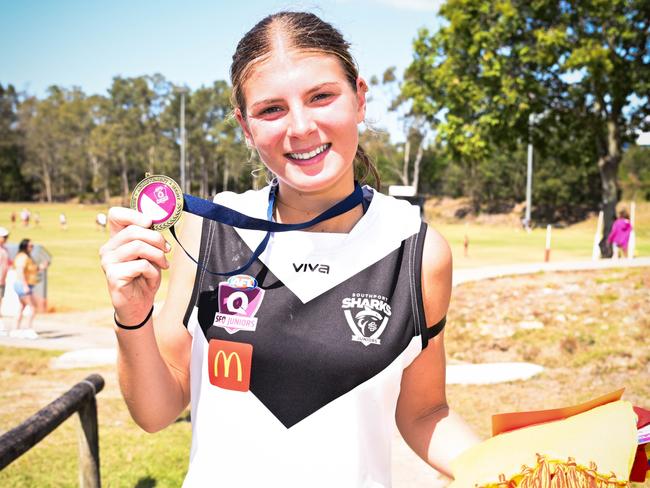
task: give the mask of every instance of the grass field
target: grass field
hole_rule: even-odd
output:
[[[3,203],[0,207],[0,226],[6,227],[11,231],[10,242],[17,243],[24,237],[28,237],[41,244],[52,254],[53,260],[48,276],[48,300],[50,309],[54,311],[89,310],[110,306],[103,274],[99,266],[98,249],[108,238],[107,234],[96,229],[95,214],[108,211],[106,206],[73,204],[37,204]],[[473,223],[431,221],[432,224],[446,237],[452,248],[455,268],[477,267],[485,265],[538,262],[543,260],[546,235],[545,229],[535,229],[529,234],[516,225],[488,225]],[[596,226],[595,218],[576,225],[553,230],[551,260],[567,260],[591,259],[594,234]],[[637,217],[636,224],[638,256],[650,256],[650,203],[644,202],[637,205]],[[18,212],[27,205],[31,212],[39,214],[41,223],[38,227],[23,228],[19,221],[13,229],[10,223],[10,212]],[[67,215],[68,231],[61,230],[57,218],[62,211]],[[469,257],[464,257],[463,242],[467,234],[469,241]],[[164,297],[166,286],[166,274],[164,273],[159,299]],[[166,233],[167,240],[175,244],[170,235]]]
[[[54,370],[49,367],[50,360],[61,353],[54,351],[46,351],[5,347],[0,347],[3,369],[0,379],[0,432],[7,430],[45,406],[91,373],[100,373],[107,384],[97,397],[100,447],[100,467],[102,486],[118,488],[128,487],[147,488],[180,487],[188,465],[191,430],[190,423],[181,419],[161,432],[148,435],[132,421],[119,392],[114,365],[88,369]],[[3,488],[52,487],[78,487],[78,450],[77,441],[78,415],[73,415],[35,447],[0,472],[0,484]]]
[[[53,257],[48,273],[48,306],[51,311],[60,312],[76,310],[90,310],[110,307],[104,276],[99,263],[99,248],[108,238],[108,232],[103,232],[95,225],[95,218],[98,212],[108,212],[107,206],[71,204],[20,204],[0,204],[0,226],[6,227],[10,232],[10,243],[18,244],[22,238],[29,238],[45,247]],[[27,229],[18,221],[13,229],[10,222],[10,213],[15,211],[18,216],[22,207],[27,207],[32,213],[32,221]],[[65,213],[69,227],[64,231],[59,224],[59,213]],[[34,226],[33,216],[37,212],[40,217],[40,225]],[[165,272],[160,293],[164,293],[166,285]]]

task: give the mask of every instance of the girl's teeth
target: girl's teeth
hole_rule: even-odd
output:
[[[325,144],[307,153],[291,153],[287,154],[294,159],[304,160],[311,159],[325,150],[329,147],[329,144]]]

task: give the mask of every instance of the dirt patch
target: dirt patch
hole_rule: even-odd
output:
[[[476,363],[498,361],[529,361],[545,366],[545,372],[530,380],[483,386],[448,386],[450,403],[485,437],[490,434],[490,415],[502,412],[551,408],[578,403],[625,386],[624,398],[639,406],[650,407],[650,301],[647,296],[650,285],[650,268],[538,274],[468,283],[455,288],[449,313],[445,340],[449,360]]]

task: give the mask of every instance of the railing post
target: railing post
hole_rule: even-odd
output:
[[[79,476],[80,488],[100,488],[101,484],[100,477],[98,429],[97,411],[95,396],[91,395],[80,407],[78,411],[79,420],[78,429],[79,459]]]
[[[104,388],[104,380],[99,374],[91,374],[85,379],[75,385],[71,389],[11,430],[0,435],[0,471],[37,444],[75,412],[79,413],[80,424],[78,434],[79,439],[80,473],[80,487],[85,487],[100,488],[99,453],[97,412],[95,396]]]

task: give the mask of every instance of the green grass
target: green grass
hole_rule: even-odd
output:
[[[89,310],[110,307],[110,302],[103,273],[100,266],[99,249],[108,239],[108,233],[97,229],[94,218],[98,212],[108,212],[107,207],[96,205],[70,204],[5,204],[0,204],[0,226],[6,227],[10,232],[9,243],[18,244],[22,238],[29,238],[45,247],[52,256],[52,262],[48,272],[48,307],[53,311]],[[19,220],[20,209],[27,207],[32,213],[32,221],[29,228],[23,227]],[[58,219],[61,212],[65,213],[68,223],[67,231],[60,228]],[[10,222],[10,215],[12,211],[16,212],[18,221],[13,229]],[[33,223],[33,213],[40,213],[40,225],[36,228]],[[162,289],[166,286],[166,276],[164,272]]]
[[[56,311],[89,310],[110,306],[104,278],[99,264],[98,251],[109,235],[96,229],[95,216],[99,211],[107,212],[106,206],[74,204],[42,204],[2,203],[0,207],[0,225],[11,230],[10,242],[16,243],[26,236],[45,246],[54,257],[48,276],[49,306]],[[539,262],[543,261],[546,236],[546,230],[538,227],[529,233],[510,225],[483,225],[471,223],[448,223],[433,221],[432,225],[442,233],[449,242],[453,252],[455,268],[467,268],[489,265]],[[596,220],[593,218],[574,226],[553,230],[551,261],[584,260],[591,259]],[[650,203],[642,202],[637,205],[636,229],[637,235],[637,256],[650,256]],[[40,214],[41,222],[39,228],[25,228],[18,222],[15,228],[11,228],[9,217],[13,210],[17,215],[24,206]],[[59,227],[58,217],[62,211],[67,215],[69,227],[66,232]],[[464,256],[463,243],[466,234],[469,240],[468,258]],[[167,274],[163,273],[163,283],[158,299],[164,298]],[[174,244],[170,235],[166,233],[167,239]]]
[[[191,429],[190,422],[180,420],[157,434],[147,434],[134,424],[119,393],[113,365],[94,369],[56,370],[49,369],[49,361],[60,352],[0,347],[0,356],[3,362],[3,372],[0,376],[0,432],[14,427],[63,393],[92,372],[100,373],[106,379],[106,388],[97,395],[100,442],[100,469],[103,487],[177,487],[181,485],[188,466]],[[77,438],[78,416],[74,414],[41,442],[0,472],[0,486],[13,488],[34,487],[78,487],[78,453]]]

